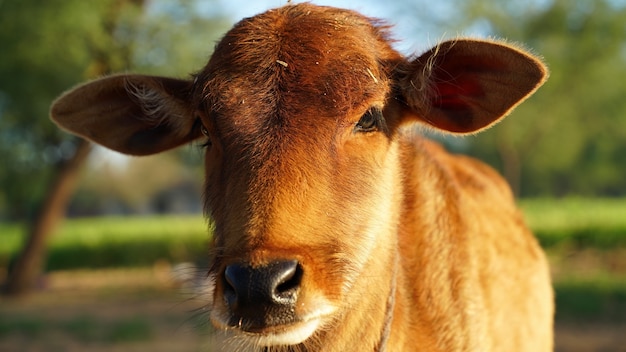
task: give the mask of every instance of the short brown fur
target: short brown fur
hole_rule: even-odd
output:
[[[462,39],[444,42],[421,56],[407,60],[391,48],[387,26],[351,11],[305,4],[289,5],[241,21],[220,41],[207,65],[189,81],[137,75],[110,76],[78,87],[59,98],[51,109],[52,120],[70,131],[126,154],[149,155],[207,136],[205,201],[207,213],[214,223],[212,278],[216,281],[210,316],[215,328],[215,350],[356,351],[551,351],[553,300],[547,261],[532,234],[528,231],[506,183],[491,168],[471,158],[451,155],[419,135],[416,125],[452,133],[475,133],[496,123],[544,82],[548,74],[540,60],[517,48],[499,42]],[[286,316],[266,316],[263,325],[249,316],[235,314],[226,293],[230,283],[223,272],[237,263],[256,270],[281,260],[296,261],[301,271],[292,308]]]

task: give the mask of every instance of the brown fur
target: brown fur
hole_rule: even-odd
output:
[[[211,319],[217,329],[215,348],[223,350],[258,350],[275,335],[298,343],[293,346],[272,346],[277,350],[312,351],[548,351],[552,349],[552,294],[547,263],[533,235],[526,228],[506,183],[488,166],[466,157],[448,155],[442,148],[418,135],[416,124],[454,133],[472,133],[493,125],[542,84],[548,74],[540,61],[521,50],[502,43],[462,39],[442,43],[416,59],[406,59],[391,48],[386,26],[351,11],[301,4],[282,7],[239,22],[220,42],[207,65],[189,81],[143,76],[114,76],[85,84],[60,97],[51,109],[52,118],[62,127],[120,152],[142,155],[169,149],[208,134],[205,197],[207,212],[214,223],[214,262],[210,273],[216,280]],[[241,331],[247,327],[229,324],[231,313],[224,300],[224,267],[239,262],[255,267],[280,259],[297,260],[303,271],[294,312],[297,319],[319,321],[310,336],[295,337],[302,323],[284,322],[255,333]],[[361,117],[374,109],[382,110],[384,118],[371,132],[358,129]]]

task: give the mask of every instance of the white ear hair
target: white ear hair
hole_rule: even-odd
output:
[[[109,148],[125,154],[138,155],[154,154],[189,142],[201,136],[201,131],[196,126],[196,110],[190,95],[193,82],[169,78],[140,75],[114,75],[83,84],[64,94],[53,103],[50,113],[52,120],[64,129]]]
[[[185,117],[189,112],[189,107],[185,105],[183,106],[171,96],[167,94],[162,86],[157,88],[129,79],[124,79],[124,85],[125,89],[137,102],[142,112],[141,116],[137,116],[147,124],[156,127],[166,125],[171,126],[174,131],[178,131],[185,126]]]

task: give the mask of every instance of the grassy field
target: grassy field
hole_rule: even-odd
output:
[[[590,248],[606,249],[610,250],[619,247],[626,247],[626,199],[593,199],[571,198],[562,200],[552,199],[537,199],[520,201],[520,205],[526,216],[529,225],[538,237],[544,248],[549,249],[560,246],[567,246],[579,249]]]
[[[50,240],[47,270],[54,270],[85,268],[128,267],[149,266],[158,260],[177,262],[193,260],[202,257],[206,253],[209,239],[207,222],[200,216],[163,216],[159,217],[107,217],[66,220]],[[20,247],[24,231],[23,227],[12,224],[0,224],[0,267],[7,264]]]
[[[23,306],[0,300],[0,350],[7,346],[32,346],[20,350],[50,350],[36,345],[29,345],[31,336],[38,336],[52,344],[59,338],[59,350],[83,350],[87,345],[89,350],[168,350],[166,341],[179,341],[178,350],[197,350],[204,331],[196,328],[184,329],[191,336],[163,338],[161,334],[187,324],[192,306],[183,312],[178,312],[177,288],[156,279],[151,268],[157,263],[176,263],[201,259],[206,257],[209,226],[201,216],[167,217],[119,217],[67,220],[51,239],[47,268],[49,274],[45,285],[49,291]],[[520,201],[530,226],[547,252],[553,273],[557,307],[557,351],[624,351],[623,334],[626,330],[626,200],[605,200],[571,199],[562,200],[540,199]],[[22,228],[16,225],[0,224],[0,275],[21,245]],[[59,272],[72,278],[66,280],[74,285],[93,276],[105,282],[96,285],[98,289],[57,289]],[[111,288],[104,272],[141,272],[122,290]],[[56,309],[61,313],[74,311],[76,315],[55,319]],[[120,304],[126,308],[115,316],[109,316]],[[67,347],[66,341],[79,347],[75,349]],[[142,281],[145,277],[153,277],[149,284]],[[102,307],[110,312],[101,314]],[[183,346],[181,341],[193,341]],[[592,336],[598,340],[594,346]]]
[[[209,237],[207,230],[209,226],[201,216],[162,216],[158,217],[110,217],[67,220],[59,230],[51,237],[48,270],[80,268],[124,267],[133,266],[149,266],[157,260],[161,259],[173,262],[192,260],[205,254]],[[626,200],[588,199],[534,199],[519,202],[530,225],[546,251],[557,253],[594,250],[601,251],[613,251],[626,248]],[[0,224],[0,267],[6,265],[20,247],[24,230],[21,226],[13,224]]]

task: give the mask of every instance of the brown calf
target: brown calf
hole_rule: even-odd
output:
[[[493,125],[540,86],[546,78],[546,69],[538,59],[515,47],[498,42],[461,39],[444,42],[419,57],[407,60],[389,46],[387,26],[351,11],[303,4],[285,6],[239,22],[218,44],[208,64],[190,80],[133,75],[111,76],[82,85],[60,97],[51,108],[52,119],[65,129],[120,152],[135,155],[153,154],[199,139],[206,139],[206,210],[214,224],[214,261],[209,273],[216,279],[210,318],[216,329],[216,350],[345,351],[549,351],[552,347],[553,300],[547,263],[539,246],[524,224],[507,185],[492,169],[470,158],[451,155],[419,135],[420,126],[458,134],[474,133]]]

